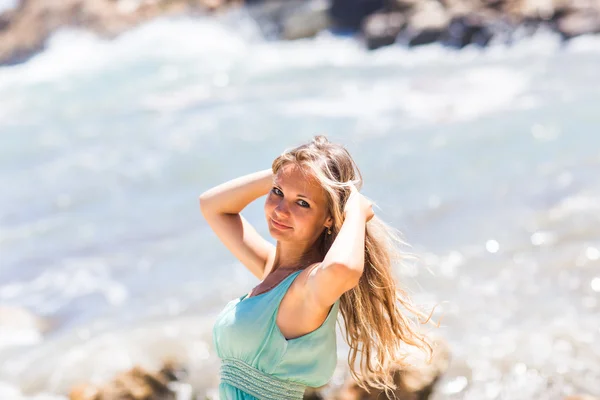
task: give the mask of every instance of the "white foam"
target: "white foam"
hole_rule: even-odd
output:
[[[187,87],[175,90],[168,93],[162,93],[159,95],[151,95],[142,100],[141,103],[142,107],[146,109],[161,112],[180,110],[197,103],[208,100],[212,97],[212,94],[209,86],[205,84],[200,84],[198,85],[191,85]]]
[[[65,29],[56,33],[49,41],[47,50],[37,55],[26,63],[10,67],[0,68],[0,88],[17,84],[29,84],[50,81],[60,78],[66,78],[77,72],[93,71],[104,65],[100,62],[108,51],[108,46],[99,40],[91,33],[79,30]]]
[[[233,63],[243,63],[247,74],[260,75],[297,68],[304,69],[325,66],[345,67],[361,65],[366,66],[379,66],[386,65],[407,68],[437,65],[461,65],[483,60],[552,55],[560,48],[560,41],[554,33],[544,32],[520,40],[513,45],[495,44],[484,50],[473,46],[458,51],[435,44],[408,49],[399,45],[386,47],[373,52],[367,51],[361,43],[351,38],[337,37],[324,33],[313,39],[300,40],[289,42],[266,42],[259,39],[255,29],[241,29],[251,25],[241,12],[232,20],[209,18],[199,18],[157,19],[129,31],[112,41],[100,39],[91,33],[76,29],[63,29],[54,34],[49,41],[46,50],[23,65],[0,68],[0,87],[17,84],[27,84],[73,78],[74,75],[96,73],[100,71],[125,68],[124,64],[135,63],[141,60],[184,61],[195,64],[202,68],[213,66],[218,69]],[[582,37],[574,40],[568,48],[574,52],[591,51],[600,52],[600,38]]]
[[[567,52],[572,53],[592,53],[596,54],[600,53],[600,37],[597,35],[584,35],[579,37],[571,39],[566,49]]]
[[[43,340],[41,333],[33,329],[8,329],[4,327],[0,332],[0,349],[17,346],[27,346],[34,345],[39,343]]]
[[[50,266],[43,272],[30,281],[16,281],[0,286],[0,299],[9,299],[22,302],[41,313],[46,314],[52,314],[71,301],[90,294],[97,293],[105,297],[107,303],[113,306],[121,306],[128,298],[128,291],[125,285],[113,278],[107,261],[100,258],[89,257],[85,258],[74,258],[65,260],[61,266]]]
[[[526,71],[517,71],[511,68],[491,67],[479,67],[465,70],[433,81],[429,80],[425,85],[411,85],[403,96],[405,100],[397,102],[408,114],[421,120],[451,122],[469,120],[496,112],[514,108],[515,102],[528,88],[530,77]]]
[[[513,109],[519,105],[519,97],[528,91],[531,75],[526,71],[520,71],[505,67],[476,67],[462,70],[450,75],[437,78],[404,77],[375,81],[367,88],[350,87],[334,95],[318,97],[309,97],[290,101],[282,105],[284,112],[293,115],[310,115],[334,117],[367,117],[397,110],[414,119],[424,122],[451,122],[471,120],[491,113]]]
[[[198,19],[182,18],[180,19],[158,19],[131,30],[112,41],[101,39],[89,32],[83,30],[67,28],[58,31],[50,38],[45,51],[37,55],[25,64],[0,68],[0,88],[18,83],[29,84],[72,78],[76,75],[95,73],[104,70],[124,68],[124,65],[136,62],[143,59],[153,58],[162,60],[185,59],[192,60],[209,56],[213,60],[247,52],[245,39],[227,26],[213,19]]]

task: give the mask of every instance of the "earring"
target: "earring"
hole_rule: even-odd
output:
[[[331,228],[328,228],[327,233],[329,235],[331,235],[332,231],[331,232]]]

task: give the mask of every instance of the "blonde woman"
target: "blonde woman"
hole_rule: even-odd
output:
[[[285,152],[275,159],[271,169],[237,178],[209,190],[200,196],[200,208],[206,220],[220,240],[260,282],[251,292],[229,302],[217,318],[213,331],[214,346],[222,361],[219,390],[221,400],[263,400],[302,399],[305,388],[323,386],[332,377],[337,361],[335,325],[339,312],[344,319],[346,338],[350,348],[348,360],[352,375],[362,386],[390,390],[395,387],[390,370],[403,362],[398,358],[405,343],[431,351],[430,347],[400,308],[418,313],[395,283],[392,272],[392,261],[401,254],[395,247],[397,236],[374,215],[371,202],[358,192],[362,184],[361,174],[347,150],[340,145],[331,143],[323,136],[317,136],[309,143]],[[267,225],[275,245],[263,239],[240,213],[247,205],[263,195],[267,195],[264,208]]]

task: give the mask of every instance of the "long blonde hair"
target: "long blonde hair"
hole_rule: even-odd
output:
[[[357,286],[343,294],[340,300],[340,308],[345,324],[345,338],[350,348],[348,359],[351,375],[361,387],[368,391],[372,388],[389,392],[396,388],[393,377],[393,371],[406,365],[404,358],[406,345],[421,349],[431,358],[432,348],[413,320],[404,315],[403,309],[418,317],[425,317],[411,301],[406,292],[398,286],[393,276],[392,265],[404,257],[398,246],[403,243],[396,232],[376,216],[366,224],[364,271]],[[343,210],[350,191],[349,187],[352,183],[360,190],[362,183],[362,176],[356,164],[346,149],[340,145],[329,142],[325,136],[316,136],[311,142],[286,151],[274,160],[271,168],[275,174],[286,164],[293,163],[305,168],[316,177],[325,190],[330,214],[333,219],[332,234],[327,234],[325,229],[317,241],[322,257],[327,253],[343,224]],[[355,363],[359,355],[359,367]]]

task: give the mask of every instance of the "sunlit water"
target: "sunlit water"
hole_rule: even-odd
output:
[[[23,65],[0,69],[0,304],[22,307],[50,320],[51,329],[42,336],[36,330],[5,331],[0,334],[0,398],[62,399],[74,383],[103,381],[136,363],[155,368],[163,356],[175,356],[188,363],[195,388],[210,395],[216,386],[218,362],[213,350],[211,332],[215,314],[232,298],[242,294],[257,283],[218,242],[200,216],[196,197],[206,188],[239,175],[266,168],[279,152],[322,132],[347,145],[365,175],[364,193],[378,202],[378,215],[402,231],[422,261],[398,270],[398,276],[425,308],[440,303],[435,315],[443,319],[439,333],[449,341],[454,361],[435,395],[437,399],[560,399],[571,392],[600,393],[600,77],[600,38],[582,37],[564,48],[554,36],[541,34],[511,47],[468,48],[458,52],[435,45],[409,50],[395,46],[368,53],[355,39],[323,36],[313,40],[290,42],[264,42],[248,19],[232,16],[222,21],[188,20],[153,22],[108,43],[81,32],[62,32],[54,37],[47,51]],[[266,235],[261,204],[252,204],[245,215]],[[340,366],[347,356],[340,342]]]

